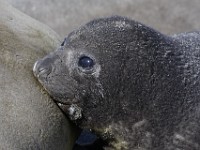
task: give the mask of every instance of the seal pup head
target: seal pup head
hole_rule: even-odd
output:
[[[144,116],[152,112],[152,104],[151,100],[152,90],[152,84],[157,80],[153,78],[155,70],[155,55],[158,55],[157,50],[165,46],[165,50],[159,52],[161,56],[170,57],[171,53],[165,54],[167,47],[171,48],[171,42],[165,42],[167,37],[152,29],[132,20],[122,17],[111,17],[92,21],[68,35],[58,49],[36,62],[33,68],[34,74],[63,111],[82,128],[89,128],[98,132],[107,138],[111,138],[115,132],[120,132],[118,135],[122,137],[131,127],[127,125],[141,124],[140,122],[146,123]],[[157,57],[163,66],[170,67],[173,73],[173,67],[165,65],[165,60],[162,60],[162,57]],[[122,147],[126,147],[126,142],[121,142]],[[158,71],[163,68],[157,66]],[[160,71],[164,74],[165,70]]]

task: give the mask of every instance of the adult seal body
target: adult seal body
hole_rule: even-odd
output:
[[[199,74],[200,36],[199,32],[187,33],[171,36],[164,35],[142,24],[123,17],[111,17],[92,21],[68,35],[68,36],[57,50],[36,62],[33,69],[35,75],[44,87],[57,103],[64,112],[82,128],[89,128],[98,134],[109,143],[108,149],[154,150],[191,149],[196,150],[200,149],[200,104],[199,99],[200,95]]]
[[[32,72],[32,65],[38,58],[42,57],[57,47],[60,42],[58,35],[48,27],[17,10],[5,2],[0,0],[0,79],[0,150],[67,150],[71,150],[74,144],[73,144],[78,134],[74,127],[66,117],[60,110],[55,103],[44,90],[42,86],[35,79]]]

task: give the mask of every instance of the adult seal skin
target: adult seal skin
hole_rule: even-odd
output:
[[[172,36],[168,36],[144,25],[124,17],[117,17],[104,18],[95,20],[88,23],[70,34],[56,51],[51,53],[42,59],[36,62],[33,69],[35,75],[44,87],[57,103],[60,108],[78,125],[83,129],[88,128],[101,136],[110,145],[104,149],[131,150],[172,150],[176,149],[189,150],[200,150],[200,103],[199,99],[200,95],[200,85],[199,80],[200,64],[199,60],[200,52],[200,36],[199,32],[184,33]]]
[[[77,130],[57,106],[40,84],[35,79],[32,72],[32,66],[35,60],[44,56],[60,45],[60,38],[52,29],[17,10],[10,5],[5,1],[0,0],[0,75],[0,150],[71,150],[78,135]]]

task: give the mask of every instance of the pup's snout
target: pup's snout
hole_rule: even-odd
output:
[[[39,78],[39,77],[44,76],[46,76],[51,73],[52,69],[52,64],[51,66],[52,60],[49,58],[45,58],[47,59],[41,60],[36,61],[33,67],[33,72],[35,76]]]
[[[38,71],[38,65],[39,61],[36,61],[33,66],[33,72],[36,77],[37,75],[37,71],[38,73],[37,69]]]

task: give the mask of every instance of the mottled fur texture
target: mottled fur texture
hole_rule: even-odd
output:
[[[167,36],[157,31],[142,24],[124,17],[116,16],[94,20],[68,35],[62,45],[54,52],[37,61],[34,67],[34,74],[49,93],[59,105],[62,110],[81,128],[89,128],[98,134],[109,143],[109,147],[104,149],[133,150],[200,150],[200,87],[199,83],[200,59],[200,36],[199,32],[185,33],[172,36]],[[77,65],[79,60],[82,55],[92,58],[95,64],[89,71]],[[73,103],[73,109],[69,108]]]

